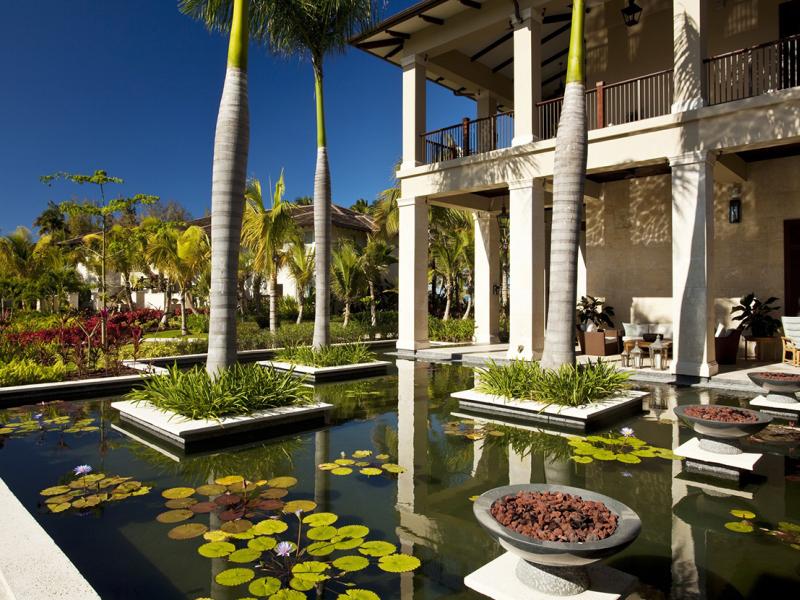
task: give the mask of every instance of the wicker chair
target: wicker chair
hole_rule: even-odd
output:
[[[782,352],[783,362],[796,366],[800,366],[800,317],[787,317],[785,316],[781,318],[783,326],[784,334],[782,337]]]

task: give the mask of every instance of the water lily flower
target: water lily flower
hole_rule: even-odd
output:
[[[631,472],[627,471],[623,471],[622,474],[622,476],[628,478],[633,476],[633,474]]]
[[[303,511],[302,509],[297,509],[295,512],[295,514],[299,520],[301,518]]]
[[[628,427],[623,427],[620,431],[621,434],[625,437],[633,437],[634,435],[634,431],[632,428]]]
[[[275,548],[275,552],[278,556],[285,557],[290,555],[292,551],[292,543],[284,541],[278,544]]]
[[[76,476],[85,476],[92,472],[92,467],[88,465],[79,465],[74,468],[73,471]]]
[[[37,413],[33,415],[33,418],[38,421],[39,419],[40,421],[43,417],[43,413]]]

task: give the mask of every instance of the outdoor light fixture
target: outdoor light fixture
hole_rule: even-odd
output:
[[[742,208],[741,203],[741,198],[737,197],[733,197],[729,202],[729,223],[733,224],[737,224],[741,222],[741,212]]]
[[[638,6],[634,0],[628,0],[628,4],[621,11],[626,26],[631,27],[636,25],[639,23],[641,15],[643,9],[639,6]]]

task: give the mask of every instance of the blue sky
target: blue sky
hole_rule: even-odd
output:
[[[61,183],[49,188],[39,182],[39,176],[57,171],[90,172],[102,168],[126,181],[114,190],[121,194],[147,193],[178,201],[199,217],[210,207],[210,181],[214,128],[225,67],[227,40],[178,12],[176,0],[37,0],[7,3],[0,26],[0,71],[5,75],[0,100],[0,234],[6,234],[20,224],[29,226],[48,202],[80,197],[89,190]],[[370,200],[390,183],[392,163],[400,156],[401,78],[398,68],[353,48],[344,55],[332,57],[327,64],[326,107],[334,202],[348,206],[360,196]],[[270,56],[261,48],[251,47],[250,74],[251,138],[249,173],[273,182],[285,167],[288,198],[312,194],[315,153],[313,79],[308,63]],[[474,113],[474,103],[429,83],[428,124],[431,129],[453,124]],[[390,0],[385,14],[392,14],[413,4],[413,0]]]

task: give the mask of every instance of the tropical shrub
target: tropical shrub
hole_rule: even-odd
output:
[[[599,361],[582,365],[564,365],[557,369],[543,369],[538,362],[513,361],[505,366],[492,362],[485,368],[476,369],[476,391],[508,398],[528,399],[547,404],[554,404],[564,406],[583,406],[615,395],[628,387],[629,373],[618,371],[613,365]]]
[[[199,354],[207,352],[207,342],[203,340],[194,341],[184,340],[176,342],[152,342],[140,344],[138,354],[134,357],[133,352],[133,347],[126,347],[123,352],[123,358],[157,358],[193,354]]]
[[[286,321],[296,321],[299,311],[299,305],[295,297],[291,296],[281,296],[277,302],[277,311],[280,319]]]
[[[148,402],[164,412],[174,412],[191,419],[220,419],[227,416],[245,415],[265,409],[306,404],[314,401],[305,386],[290,372],[283,372],[253,364],[235,364],[219,372],[213,380],[203,367],[197,366],[190,370],[182,371],[176,367],[170,368],[168,374],[144,380],[141,387],[129,392],[126,398],[135,402]]]
[[[429,338],[432,340],[450,342],[467,342],[472,340],[474,335],[474,320],[470,319],[453,319],[443,320],[429,315],[428,322]]]
[[[23,359],[21,360],[14,360],[4,364],[0,364],[0,386],[10,386],[50,382],[61,381],[66,377],[67,371],[67,367],[61,362],[57,362],[49,366],[41,365],[34,361],[29,359]]]
[[[188,313],[186,317],[187,328],[193,333],[208,333],[209,329],[209,315],[200,313],[196,314]]]
[[[376,360],[376,355],[364,343],[350,343],[352,344],[336,345],[315,349],[309,346],[295,346],[284,348],[276,353],[276,360],[315,367],[325,367],[349,365],[372,362]]]

